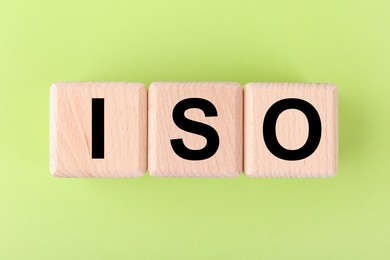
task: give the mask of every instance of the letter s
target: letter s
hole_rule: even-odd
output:
[[[209,101],[205,99],[199,98],[190,98],[179,101],[175,106],[172,113],[173,120],[178,127],[183,130],[192,133],[200,135],[206,138],[207,142],[204,148],[198,150],[194,150],[187,148],[184,144],[182,139],[170,139],[171,145],[175,153],[180,157],[184,159],[194,161],[207,159],[211,157],[217,152],[219,145],[219,138],[218,134],[214,128],[206,124],[195,121],[189,119],[184,116],[185,111],[192,108],[196,108],[201,109],[204,113],[206,117],[214,117],[218,116],[217,111],[214,105]]]

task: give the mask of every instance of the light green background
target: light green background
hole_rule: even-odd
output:
[[[72,0],[66,1],[12,1],[2,0],[0,4],[0,259],[312,259],[390,259],[390,144],[389,131],[390,101],[389,0],[344,0],[310,1],[306,0],[226,1],[219,0],[115,1]],[[330,82],[338,84],[340,97],[339,171],[337,177],[329,179],[253,179],[242,176],[236,179],[166,179],[146,177],[137,179],[59,179],[51,177],[49,171],[49,85],[56,81],[131,81],[148,83],[167,81],[237,81],[242,83],[264,81]]]

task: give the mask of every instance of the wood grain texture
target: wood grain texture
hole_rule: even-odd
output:
[[[216,82],[212,83],[204,82],[164,82],[160,83],[156,82],[151,85],[149,91],[149,120],[148,163],[150,174],[154,176],[189,177],[238,177],[242,169],[243,153],[243,90],[239,83],[224,83]],[[172,115],[173,109],[178,102],[188,98],[202,98],[211,102],[215,107],[218,113],[218,117],[205,117],[204,113],[199,109],[190,109],[185,112],[185,116],[190,119],[212,126],[218,133],[220,141],[219,147],[216,153],[211,157],[207,159],[198,161],[192,161],[184,159],[178,156],[173,150],[170,143],[170,139],[182,138],[185,145],[191,149],[202,149],[206,144],[206,140],[203,136],[195,134],[182,130],[173,122]]]
[[[337,169],[338,147],[338,96],[336,86],[331,84],[297,83],[248,83],[244,89],[244,147],[245,159],[244,166],[246,175],[253,177],[326,177],[335,176]],[[297,98],[305,100],[315,107],[318,112],[321,119],[322,129],[321,139],[319,145],[313,154],[304,159],[296,161],[289,161],[280,159],[272,154],[267,148],[264,142],[263,133],[263,127],[264,117],[268,109],[276,102],[286,98]],[[308,124],[306,116],[299,110],[289,109],[280,114],[276,126],[276,132],[278,141],[284,148],[292,150],[302,147],[306,141],[308,136]]]
[[[50,131],[50,168],[52,175],[59,177],[135,177],[142,176],[146,170],[147,148],[147,91],[144,85],[140,83],[98,82],[71,83],[56,83],[51,86],[50,95],[51,102]],[[104,159],[92,159],[91,151],[92,111],[92,98],[104,98],[105,107],[104,116]]]

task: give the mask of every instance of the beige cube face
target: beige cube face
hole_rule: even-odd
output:
[[[151,176],[182,177],[237,177],[242,170],[243,154],[243,90],[239,83],[223,83],[216,82],[212,83],[200,82],[165,82],[161,83],[153,83],[149,90],[149,116],[148,163]],[[214,154],[210,153],[208,157],[203,152],[190,152],[191,156],[195,154],[206,157],[195,160],[175,151],[171,143],[171,139],[180,139],[186,148],[192,150],[203,150],[206,146],[215,148],[210,140],[215,140],[215,138],[207,139],[204,134],[199,134],[200,122],[211,127],[218,133],[219,145]],[[193,127],[187,123],[176,125],[173,115],[174,109],[188,120],[196,121],[199,125]],[[192,100],[193,104],[204,108],[209,101],[216,110],[217,116],[211,112],[208,117],[202,108],[188,108],[193,107],[187,99],[198,99]],[[197,132],[192,134],[189,130],[182,130],[183,126]],[[205,131],[210,134],[213,130],[209,128]],[[181,109],[187,106],[188,109],[180,110]]]
[[[52,85],[50,92],[51,111],[50,126],[50,167],[52,175],[59,177],[134,177],[142,176],[146,170],[147,148],[147,91],[144,85],[140,83],[104,83],[86,82],[80,83],[74,82],[72,83],[56,83]],[[104,125],[104,130],[98,135],[95,131],[95,146],[93,150],[92,132],[97,128],[92,126],[92,99],[104,99],[104,116],[95,109],[94,113],[99,120],[93,119]],[[97,146],[96,142],[104,143],[103,158],[92,158]],[[103,139],[97,139],[103,134]]]
[[[245,86],[244,93],[244,130],[244,147],[245,159],[244,166],[246,175],[253,177],[326,177],[335,176],[337,169],[338,147],[338,96],[336,86],[331,84],[289,83],[250,83]],[[277,156],[266,145],[265,138],[270,139],[268,134],[263,135],[264,119],[267,112],[276,102],[286,99],[299,99],[308,102],[318,113],[321,124],[321,133],[318,145],[312,153],[303,159],[288,160]],[[306,114],[299,109],[287,109],[280,113],[274,127],[277,140],[280,146],[296,154],[305,144],[314,138],[309,138],[309,129],[314,132],[315,127],[309,127],[309,120]]]

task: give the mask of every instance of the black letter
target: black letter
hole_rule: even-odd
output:
[[[275,103],[270,107],[265,116],[263,126],[263,137],[266,145],[270,152],[278,158],[291,161],[304,159],[311,155],[318,147],[321,137],[321,119],[316,109],[309,103],[300,99],[290,98],[281,100]],[[286,149],[280,145],[277,139],[275,130],[277,119],[282,112],[289,109],[297,109],[304,113],[307,118],[309,126],[309,132],[307,141],[301,148],[294,150],[290,150]]]
[[[104,98],[92,98],[92,159],[104,159]]]
[[[218,134],[215,129],[208,125],[195,121],[189,119],[184,116],[185,110],[192,108],[196,108],[201,109],[204,113],[206,117],[213,117],[217,116],[217,111],[213,104],[209,101],[204,99],[198,98],[189,98],[183,100],[176,104],[173,110],[172,116],[175,123],[179,128],[186,131],[204,136],[207,140],[207,143],[205,147],[199,150],[194,150],[187,148],[184,144],[182,139],[174,139],[170,140],[172,148],[177,155],[184,159],[191,160],[204,160],[209,158],[215,154],[218,149],[219,145],[219,138]]]

